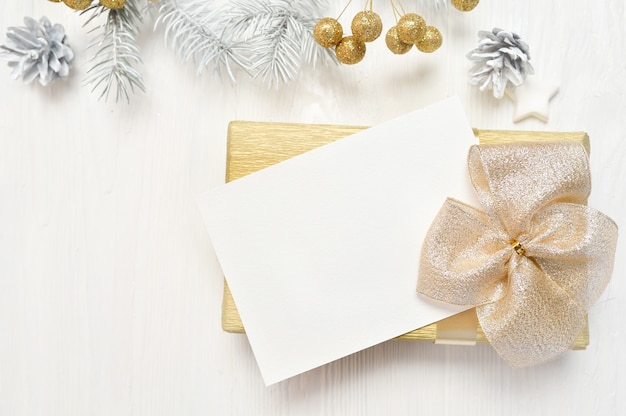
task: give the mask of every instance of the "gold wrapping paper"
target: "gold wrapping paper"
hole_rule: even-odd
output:
[[[226,174],[226,181],[229,182],[297,155],[363,130],[368,127],[352,126],[318,125],[238,121],[229,123],[228,136]],[[445,344],[459,344],[488,343],[477,320],[475,308],[433,324],[412,331],[399,337],[399,339],[435,342]],[[483,130],[473,129],[481,144],[527,141],[571,141],[581,143],[589,152],[589,138],[585,132],[544,132]],[[224,289],[222,309],[222,327],[224,331],[235,333],[246,333],[226,281],[224,281]],[[572,345],[571,349],[585,349],[589,341],[588,327],[586,324]]]

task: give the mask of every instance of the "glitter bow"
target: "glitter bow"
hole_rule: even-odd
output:
[[[603,292],[611,276],[617,240],[617,226],[609,217],[585,205],[591,185],[587,154],[581,145],[564,142],[473,146],[469,153],[469,175],[484,212],[453,199],[447,200],[433,222],[426,236],[421,256],[417,291],[427,297],[452,304],[475,306],[480,325],[491,345],[510,365],[518,367],[537,364],[554,358],[570,346],[584,325],[587,311]]]

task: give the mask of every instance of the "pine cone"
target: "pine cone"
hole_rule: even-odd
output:
[[[64,28],[59,24],[52,25],[46,17],[42,17],[39,22],[29,17],[24,17],[25,27],[10,27],[7,32],[6,44],[0,46],[0,59],[8,61],[8,65],[12,68],[11,77],[16,80],[21,76],[26,84],[38,78],[41,85],[47,85],[59,76],[66,77],[69,73],[69,63],[73,60],[74,54],[68,43],[68,39],[64,32]]]
[[[467,58],[475,63],[470,72],[470,84],[479,85],[481,91],[492,88],[494,97],[501,99],[507,86],[513,88],[522,84],[528,74],[533,74],[534,70],[530,62],[528,46],[517,34],[497,28],[490,31],[482,31],[478,32],[479,40],[478,47],[467,54]]]

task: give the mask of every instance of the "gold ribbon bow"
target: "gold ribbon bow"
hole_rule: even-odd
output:
[[[487,338],[500,356],[513,366],[533,365],[552,359],[569,347],[583,327],[587,311],[603,292],[611,276],[617,240],[617,225],[607,216],[585,205],[591,185],[587,154],[581,145],[563,142],[473,146],[469,153],[469,174],[484,212],[453,199],[446,201],[428,231],[422,250],[417,291],[427,297],[452,304],[475,306],[480,324]]]

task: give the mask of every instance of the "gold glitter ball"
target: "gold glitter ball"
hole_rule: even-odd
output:
[[[380,16],[376,13],[372,11],[362,11],[357,13],[352,22],[351,27],[353,35],[364,42],[371,42],[377,39],[382,32],[383,25]]]
[[[343,36],[343,30],[341,24],[336,19],[327,17],[320,19],[314,27],[313,36],[316,42],[323,47],[334,47],[340,42]]]
[[[452,4],[457,10],[465,12],[470,11],[475,8],[478,4],[480,0],[452,0]]]
[[[442,36],[440,32],[436,27],[432,26],[426,26],[424,33],[421,39],[415,44],[418,49],[423,52],[431,53],[437,50],[442,44]]]
[[[101,5],[111,9],[119,9],[124,7],[126,0],[100,0]]]
[[[409,13],[402,16],[399,20],[397,24],[398,35],[403,42],[408,43],[415,44],[422,36],[426,25],[425,21],[422,17],[417,14],[413,13]]]
[[[385,38],[386,44],[389,50],[396,54],[404,54],[408,52],[412,48],[413,44],[403,42],[399,37],[397,27],[393,25],[388,31]]]
[[[359,62],[364,58],[366,50],[366,46],[364,42],[359,39],[353,36],[345,36],[339,43],[336,48],[336,55],[339,61],[345,64],[355,64]]]
[[[69,7],[76,10],[84,10],[88,8],[91,5],[92,1],[90,0],[63,0],[64,4],[65,4]]]

